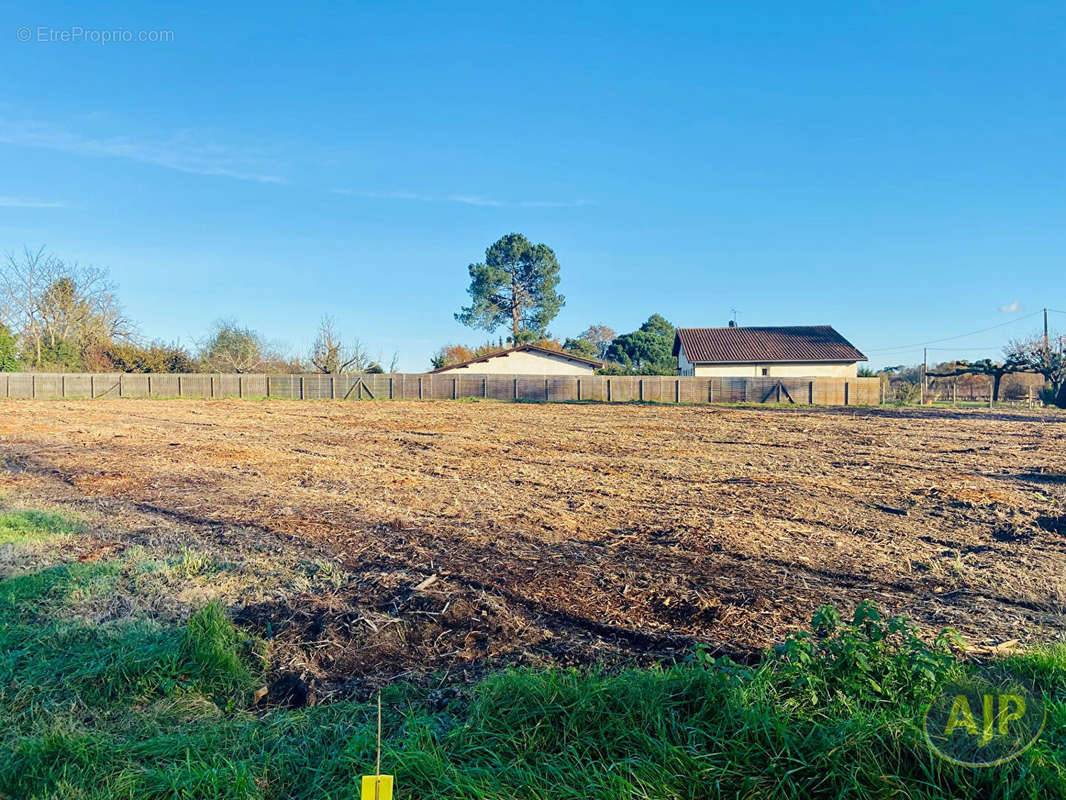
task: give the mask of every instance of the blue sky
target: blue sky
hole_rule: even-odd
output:
[[[1002,328],[940,345],[964,348],[931,355],[990,356],[1008,336],[1036,331],[1040,307],[1066,309],[1062,276],[1066,241],[1066,4],[1055,2],[850,2],[833,3],[703,3],[665,8],[644,3],[476,4],[224,4],[38,3],[0,12],[0,251],[45,245],[62,257],[110,268],[125,306],[146,337],[194,341],[219,317],[235,317],[296,351],[305,350],[325,312],[387,360],[397,350],[404,370],[422,370],[440,344],[486,340],[451,317],[466,300],[467,265],[504,233],[519,231],[557,252],[567,304],[550,329],[562,338],[597,322],[627,332],[655,311],[687,327],[725,324],[735,306],[741,325],[832,323],[878,365],[920,361],[921,343],[1005,323]],[[77,31],[172,31],[168,43],[38,41]]]

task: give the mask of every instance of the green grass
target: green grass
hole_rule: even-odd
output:
[[[0,514],[0,545],[19,544],[43,540],[54,537],[79,533],[84,531],[84,524],[59,515],[38,511],[18,511]]]
[[[441,706],[428,690],[402,683],[385,689],[384,769],[396,774],[399,798],[675,798],[744,797],[973,798],[1060,797],[1066,795],[1066,645],[1007,658],[1003,666],[1034,681],[1050,699],[1047,728],[1037,745],[1014,762],[980,771],[956,767],[932,755],[921,735],[923,706],[941,684],[969,668],[954,657],[950,636],[923,644],[906,624],[864,604],[846,621],[829,608],[818,612],[810,633],[792,637],[751,668],[694,651],[684,664],[626,671],[516,670],[495,673]],[[0,798],[350,798],[374,762],[375,720],[372,705],[343,701],[315,708],[255,713],[249,693],[263,681],[261,648],[234,628],[219,605],[209,605],[181,626],[134,619],[93,624],[62,619],[59,613],[75,596],[107,591],[116,575],[136,564],[64,564],[0,581]]]

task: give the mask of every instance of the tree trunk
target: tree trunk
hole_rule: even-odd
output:
[[[511,287],[512,291],[511,300],[512,328],[512,346],[518,346],[519,325],[520,315],[519,300],[515,274],[512,270],[511,277]]]
[[[1055,405],[1061,408],[1066,408],[1066,381],[1059,388],[1055,401]]]

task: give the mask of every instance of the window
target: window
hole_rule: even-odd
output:
[[[764,366],[761,370],[761,375],[764,376],[768,376],[769,374],[769,368]]]

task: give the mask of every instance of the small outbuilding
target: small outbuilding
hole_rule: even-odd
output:
[[[565,351],[559,351],[531,344],[524,344],[459,363],[432,370],[429,374],[460,372],[466,374],[558,375],[590,376],[602,366],[602,362],[578,356]]]
[[[854,377],[857,373],[858,362],[867,360],[864,355],[829,325],[776,327],[731,327],[705,328],[677,328],[672,353],[678,359],[678,375],[728,377]]]

